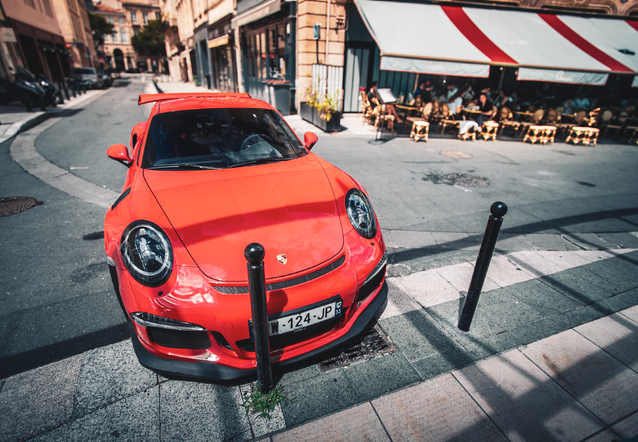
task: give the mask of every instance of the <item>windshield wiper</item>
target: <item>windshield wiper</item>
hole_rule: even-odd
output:
[[[154,170],[167,169],[199,169],[212,170],[216,170],[220,169],[219,167],[207,166],[196,164],[183,163],[181,164],[170,164],[153,166],[148,169]]]
[[[281,158],[264,158],[246,161],[237,163],[229,164],[226,168],[232,168],[250,165],[277,162],[286,161],[294,159],[293,157],[285,157]]]

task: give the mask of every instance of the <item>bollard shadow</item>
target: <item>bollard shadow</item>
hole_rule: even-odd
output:
[[[508,234],[514,237],[554,229],[566,233],[564,227],[587,222],[616,219],[633,224],[626,220],[622,219],[622,217],[638,215],[638,207],[631,208],[603,211],[580,215],[563,217],[545,221],[541,221],[518,226],[501,229],[500,234]],[[407,249],[393,252],[388,252],[388,260],[389,264],[397,264],[419,258],[436,255],[447,252],[451,250],[467,248],[467,241],[474,241],[480,245],[483,234],[478,233],[464,238],[440,244],[436,247],[429,246],[425,247]],[[507,222],[506,216],[504,221]]]

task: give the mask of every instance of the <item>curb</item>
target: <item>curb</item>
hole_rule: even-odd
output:
[[[0,136],[0,143],[4,142],[11,139],[20,133],[30,129],[40,124],[48,119],[52,113],[39,111],[34,114],[12,124],[11,125],[4,134]]]

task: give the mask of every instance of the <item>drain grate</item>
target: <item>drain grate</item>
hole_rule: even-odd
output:
[[[490,184],[489,180],[486,178],[465,174],[454,173],[448,174],[445,178],[452,183],[469,187],[482,188],[488,187]]]
[[[3,217],[19,213],[29,209],[35,206],[41,205],[44,203],[30,197],[7,197],[5,198],[0,198],[0,217]]]
[[[359,362],[363,362],[377,357],[390,354],[395,352],[396,348],[389,338],[381,329],[377,324],[372,328],[368,329],[359,342],[346,349],[339,354],[331,357],[317,365],[321,372],[325,372],[335,368],[343,368]]]

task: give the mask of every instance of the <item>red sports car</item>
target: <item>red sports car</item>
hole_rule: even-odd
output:
[[[131,154],[123,143],[108,148],[107,155],[129,167],[123,192],[106,214],[104,231],[107,259],[116,294],[127,317],[136,354],[142,365],[161,374],[195,379],[228,380],[253,375],[256,367],[245,247],[255,241],[265,248],[265,270],[271,357],[274,366],[283,366],[331,349],[362,332],[381,310],[387,297],[386,273],[386,249],[376,216],[364,189],[347,174],[310,152],[318,136],[306,132],[303,144],[273,106],[242,93],[140,95],[139,104],[155,102],[148,121],[137,124],[131,134]]]

